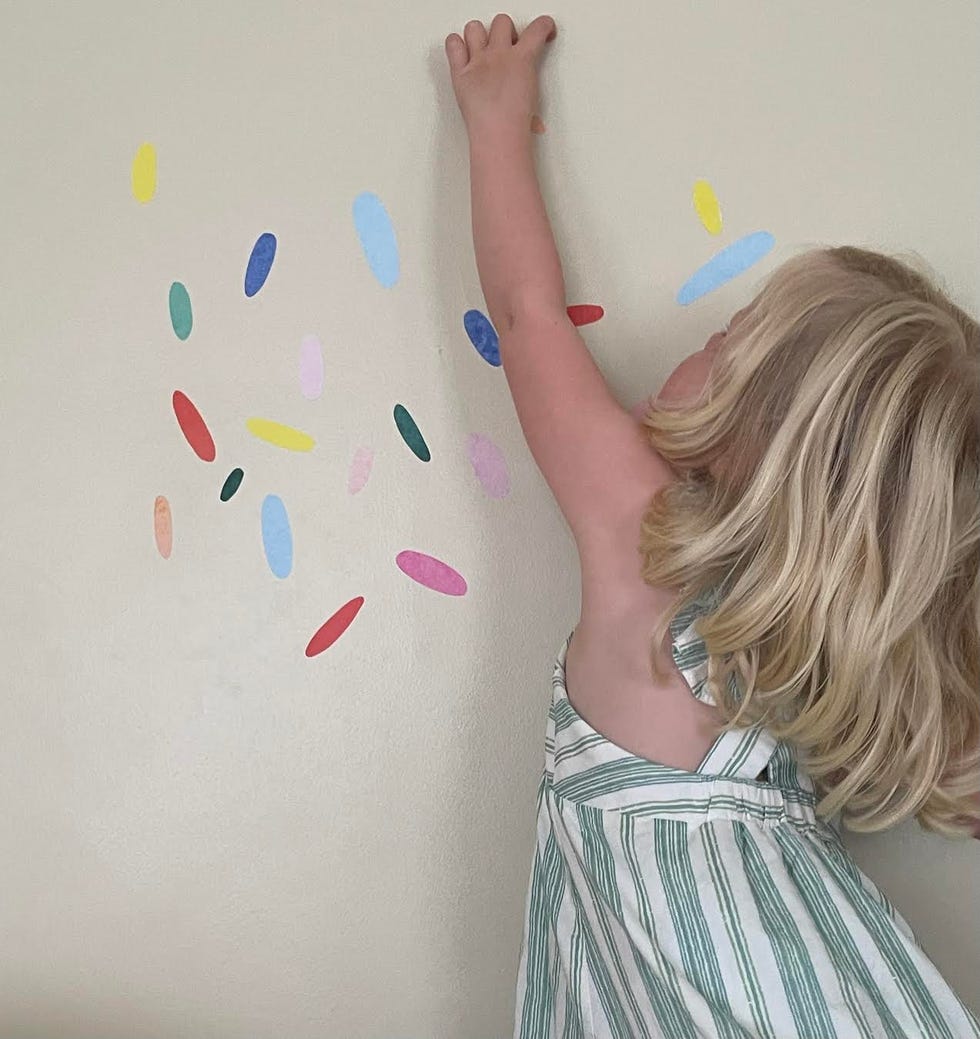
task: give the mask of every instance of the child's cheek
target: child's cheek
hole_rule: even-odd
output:
[[[631,414],[634,419],[639,422],[643,420],[649,410],[650,404],[650,398],[641,401],[631,409]]]

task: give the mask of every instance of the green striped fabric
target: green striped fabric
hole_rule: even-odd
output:
[[[894,907],[849,857],[834,829],[816,817],[814,787],[791,749],[758,728],[722,733],[696,773],[689,773],[638,758],[601,736],[578,715],[567,698],[563,671],[570,635],[556,661],[545,745],[545,765],[538,791],[537,839],[526,903],[515,1012],[515,1039],[893,1039],[980,1039],[980,1024],[946,984]],[[703,599],[681,612],[671,625],[673,657],[697,697],[709,702],[706,649],[693,627],[707,601]]]

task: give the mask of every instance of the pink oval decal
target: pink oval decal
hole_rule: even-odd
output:
[[[448,595],[460,596],[466,594],[467,586],[465,579],[456,571],[445,563],[431,556],[413,550],[406,550],[399,553],[396,559],[396,564],[405,574],[423,586]]]

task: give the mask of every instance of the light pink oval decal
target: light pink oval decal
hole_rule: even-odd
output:
[[[373,451],[365,447],[359,447],[355,453],[350,466],[348,481],[348,490],[351,495],[358,493],[365,485],[371,472],[373,461]]]
[[[320,341],[315,335],[307,335],[302,339],[300,347],[299,376],[301,392],[305,398],[312,400],[319,398],[322,392],[323,384],[323,359]]]
[[[413,550],[406,550],[399,553],[396,559],[396,564],[405,574],[423,586],[448,595],[460,596],[465,594],[467,590],[466,581],[456,570],[434,557]]]
[[[171,509],[168,500],[163,496],[158,496],[154,503],[154,537],[158,551],[164,559],[169,558],[172,552],[173,534]]]
[[[468,454],[475,473],[487,494],[493,498],[504,498],[510,491],[509,475],[503,454],[490,438],[474,433],[468,437]]]

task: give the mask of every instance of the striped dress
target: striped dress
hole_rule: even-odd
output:
[[[570,636],[557,657],[545,745],[545,766],[538,792],[537,838],[527,897],[517,987],[514,1036],[518,1039],[575,1039],[579,1037],[694,1039],[878,1039],[963,1039],[980,1036],[980,1024],[946,984],[895,909],[851,860],[835,831],[814,815],[814,788],[789,747],[759,728],[722,733],[695,774],[657,764],[625,751],[592,729],[568,702],[563,672]],[[697,697],[706,700],[707,652],[693,625],[708,601],[702,596],[671,623],[672,654]]]

